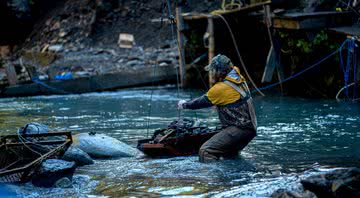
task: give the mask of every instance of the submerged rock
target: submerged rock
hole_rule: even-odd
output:
[[[53,159],[49,159],[45,161],[44,161],[39,168],[35,174],[32,180],[32,182],[35,186],[42,187],[53,187],[56,182],[60,179],[66,177],[71,181],[74,172],[76,167],[75,162],[68,162],[63,160]]]
[[[308,191],[302,192],[294,192],[283,189],[278,189],[271,194],[271,198],[316,198],[316,195],[313,193]]]
[[[59,188],[68,188],[72,187],[72,182],[69,178],[65,177],[64,177],[60,179],[55,182],[54,187]]]
[[[356,197],[360,197],[360,168],[351,168],[347,169],[340,169],[327,173],[319,175],[312,176],[300,181],[305,189],[314,192],[318,198],[324,197],[328,198],[335,197],[345,197],[349,198]]]
[[[94,164],[94,162],[92,158],[85,152],[80,149],[73,146],[72,146],[70,147],[69,147],[63,156],[62,159],[68,161],[72,162],[71,161],[75,162],[77,166],[80,166]]]
[[[130,157],[135,156],[139,154],[138,150],[114,138],[107,136],[103,134],[94,134],[82,133],[73,136],[73,146],[80,149],[88,154],[94,158],[109,158],[126,157]]]

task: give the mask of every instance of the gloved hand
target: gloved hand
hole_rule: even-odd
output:
[[[186,100],[179,100],[178,103],[178,109],[184,109],[184,108],[183,104],[186,103]]]

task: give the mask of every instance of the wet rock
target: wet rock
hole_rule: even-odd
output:
[[[48,48],[49,51],[58,52],[60,52],[64,50],[64,49],[63,45],[50,45]]]
[[[96,134],[81,133],[72,137],[74,141],[73,146],[82,150],[94,158],[107,158],[128,157],[135,156],[140,153],[138,150],[114,138],[107,136],[103,134]]]
[[[88,77],[93,75],[89,72],[87,71],[77,71],[79,72],[75,72],[75,76],[78,77]]]
[[[126,64],[126,66],[131,66],[129,67],[138,65],[142,65],[145,63],[143,61],[135,60],[131,60],[133,61],[128,61]]]
[[[160,66],[168,66],[168,64],[164,62],[163,62],[158,65]]]
[[[19,128],[18,131],[21,134],[44,134],[49,132],[49,127],[46,125],[34,122],[26,124],[24,127]]]
[[[71,188],[72,186],[72,182],[69,178],[65,177],[64,177],[60,179],[55,182],[54,187],[59,188]]]
[[[327,173],[319,175],[312,176],[300,181],[305,189],[311,191],[316,194],[317,197],[325,197],[329,198],[334,197],[348,197],[346,198],[354,197],[360,197],[360,168],[351,168],[347,169],[340,169]]]
[[[92,158],[85,152],[80,149],[73,146],[69,147],[63,156],[62,159],[68,161],[72,162],[71,161],[75,162],[77,166],[80,166],[94,164],[94,162]]]
[[[76,167],[76,166],[75,162],[68,162],[63,160],[55,159],[49,159],[45,161],[44,161],[36,172],[32,180],[32,182],[35,186],[42,187],[53,187],[56,182],[60,179],[64,177],[66,177],[70,180],[71,180]]]
[[[294,192],[283,189],[279,189],[275,191],[271,194],[271,197],[274,198],[316,198],[316,195],[313,193],[309,191],[301,192]]]
[[[172,60],[170,59],[159,57],[157,60],[158,63],[164,63],[171,64],[172,62]]]

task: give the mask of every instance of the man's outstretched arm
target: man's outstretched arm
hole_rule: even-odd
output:
[[[198,109],[205,108],[213,106],[213,105],[209,99],[208,98],[206,94],[205,94],[202,96],[189,101],[179,101],[178,106],[180,107],[178,108],[189,109]]]

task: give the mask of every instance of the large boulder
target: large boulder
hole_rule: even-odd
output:
[[[130,157],[138,155],[140,151],[116,139],[103,134],[94,134],[82,133],[73,136],[73,146],[80,149],[88,154],[94,158],[111,158],[126,157]]]
[[[94,164],[94,162],[92,158],[85,152],[80,149],[73,146],[72,146],[67,149],[67,150],[64,154],[62,158],[64,160],[68,161],[72,162],[71,161],[75,162],[77,166],[80,166]]]
[[[350,168],[348,169],[339,169],[323,174],[311,176],[301,181],[302,185],[303,185],[304,189],[308,190],[316,194],[316,196],[320,198],[325,197],[323,198],[342,197],[351,198],[360,197],[360,168]]]
[[[72,179],[73,174],[75,170],[76,166],[75,162],[68,162],[63,160],[55,159],[48,159],[42,163],[34,175],[32,182],[35,186],[42,187],[53,187],[56,182],[60,179],[66,177],[71,181]]]

